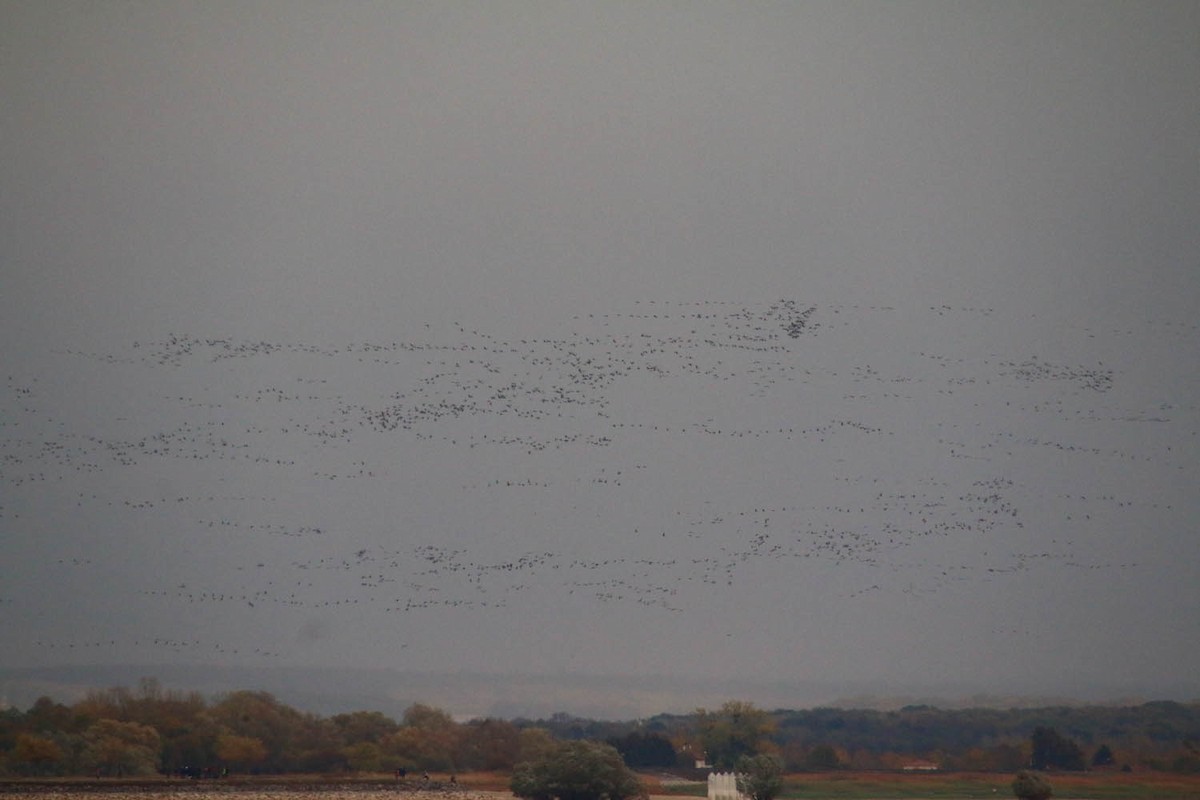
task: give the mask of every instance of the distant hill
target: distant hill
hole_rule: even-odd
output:
[[[939,692],[812,682],[775,683],[655,677],[441,674],[378,669],[235,667],[231,666],[138,664],[11,668],[0,668],[0,704],[25,709],[43,694],[66,704],[82,698],[89,690],[135,685],[141,677],[156,677],[165,688],[199,692],[207,697],[243,689],[267,691],[289,706],[323,716],[355,710],[374,710],[398,718],[409,705],[419,702],[443,708],[456,717],[548,718],[558,712],[597,720],[633,720],[661,714],[685,714],[701,707],[716,708],[728,699],[743,699],[769,709],[795,709],[823,707],[893,710],[906,706],[929,705],[941,708],[1021,708],[1091,704],[1134,705],[1146,699],[1193,700],[1184,690],[1142,698],[1118,691],[1068,697],[1058,694],[985,694],[962,687],[949,687]]]

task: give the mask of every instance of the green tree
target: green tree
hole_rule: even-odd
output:
[[[357,772],[378,772],[383,770],[383,755],[379,745],[369,741],[360,741],[344,748],[342,754],[349,768]]]
[[[707,761],[719,770],[732,770],[740,758],[766,751],[769,744],[769,735],[775,731],[775,723],[768,713],[748,702],[728,701],[716,713],[700,709],[695,713],[699,740],[704,747]]]
[[[539,727],[521,728],[518,735],[518,751],[517,762],[539,761],[554,751],[558,743],[546,729]]]
[[[658,734],[635,730],[624,736],[608,738],[607,742],[618,750],[626,764],[632,768],[659,767],[670,767],[675,765],[677,758],[676,750],[668,739]]]
[[[630,798],[646,798],[647,794],[635,774],[630,771],[615,748],[608,744],[579,740],[559,743],[540,759],[519,764],[514,769],[510,786],[514,795],[529,800],[626,800]]]
[[[1051,768],[1080,771],[1085,769],[1083,753],[1075,742],[1062,736],[1053,728],[1038,726],[1034,731],[1031,738],[1032,752],[1030,765],[1036,770]]]
[[[1095,752],[1091,760],[1091,764],[1098,767],[1115,765],[1115,757],[1112,751],[1107,744],[1102,744]]]
[[[1012,789],[1015,796],[1020,800],[1048,800],[1052,794],[1052,789],[1049,783],[1039,775],[1029,771],[1020,771],[1012,783]]]
[[[808,753],[805,759],[805,768],[814,771],[827,771],[837,769],[841,766],[836,749],[830,744],[819,744],[812,748]]]
[[[1029,759],[1026,751],[1022,746],[1008,743],[1001,743],[992,748],[993,757],[996,771],[1018,771],[1024,766],[1028,764]]]
[[[737,767],[737,783],[738,791],[752,800],[773,800],[783,789],[783,766],[780,758],[772,754],[759,754],[754,756],[745,756],[739,760]]]

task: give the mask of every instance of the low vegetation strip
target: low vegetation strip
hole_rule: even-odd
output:
[[[148,797],[183,796],[195,798],[236,796],[240,800],[253,800],[264,797],[286,796],[293,799],[307,795],[332,800],[344,796],[362,800],[377,796],[395,800],[512,800],[512,793],[496,784],[497,776],[481,772],[472,782],[398,780],[390,775],[240,775],[214,779],[184,779],[161,776],[152,776],[98,779],[85,777],[49,778],[0,778],[0,800],[11,797],[32,798],[68,797],[103,794],[106,798],[135,797],[144,800]]]
[[[134,798],[138,800],[161,797],[185,797],[189,800],[203,800],[235,797],[239,800],[271,800],[276,797],[291,800],[308,797],[324,800],[457,800],[513,800],[510,792],[470,790],[441,787],[416,789],[384,780],[338,780],[326,778],[294,776],[285,780],[273,776],[268,778],[208,781],[158,780],[25,780],[0,782],[0,800],[44,800],[102,795],[107,800]]]
[[[240,800],[299,800],[303,798],[318,798],[322,800],[428,800],[429,792],[413,792],[360,785],[298,784],[279,784],[267,786],[244,786],[213,785],[191,786],[181,785],[153,787],[146,785],[102,786],[82,784],[53,788],[46,786],[7,786],[0,790],[0,798],[7,800],[50,800],[54,798],[70,798],[102,796],[107,800],[148,800],[148,798],[185,797],[189,800],[227,800],[232,796]],[[497,800],[496,798],[474,793],[458,793],[465,800]]]
[[[907,798],[919,798],[923,800],[965,800],[971,798],[996,798],[1012,800],[1012,775],[1005,773],[950,773],[913,775],[893,773],[846,771],[787,775],[779,800],[903,800]],[[1053,787],[1053,798],[1060,800],[1200,800],[1200,775],[1177,775],[1154,773],[1091,772],[1070,774],[1053,772],[1048,778]],[[707,797],[705,784],[665,784],[652,788],[652,797]]]
[[[180,796],[192,800],[383,800],[514,800],[509,791],[440,785],[418,788],[381,777],[294,776],[239,776],[221,780],[137,779],[0,779],[0,800],[65,800],[101,795],[107,800],[143,800]],[[993,773],[966,773],[925,775],[840,771],[787,776],[780,800],[969,800],[973,798],[1012,800],[1012,775]],[[1200,800],[1200,775],[1104,773],[1071,774],[1055,773],[1048,775],[1056,798],[1063,800]],[[706,796],[704,783],[659,783],[652,779],[646,781],[651,800]]]

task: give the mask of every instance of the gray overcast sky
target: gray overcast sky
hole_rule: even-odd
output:
[[[0,607],[1,667],[99,662],[381,666],[432,671],[851,681],[1078,692],[1103,687],[1196,696],[1200,645],[1200,330],[1200,3],[1176,3],[625,3],[9,2],[0,2]]]

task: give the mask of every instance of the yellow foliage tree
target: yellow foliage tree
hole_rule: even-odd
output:
[[[46,774],[52,770],[54,765],[62,761],[64,754],[61,747],[53,740],[27,733],[22,733],[17,736],[16,742],[10,757],[15,764],[32,774],[37,775]]]
[[[150,774],[156,771],[160,760],[161,740],[157,731],[152,727],[133,722],[123,722],[112,719],[101,719],[89,727],[84,735],[85,746],[82,755],[83,764],[98,773],[113,775],[135,775]]]
[[[247,771],[266,759],[268,752],[264,743],[256,737],[244,736],[228,733],[223,733],[218,737],[215,748],[215,752],[218,758],[232,769],[239,771]]]

